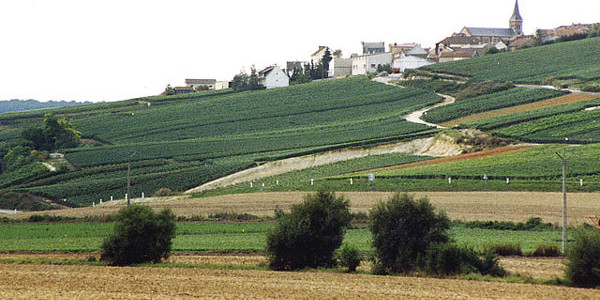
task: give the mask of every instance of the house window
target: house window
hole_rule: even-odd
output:
[[[376,68],[376,64],[371,64],[371,68]]]

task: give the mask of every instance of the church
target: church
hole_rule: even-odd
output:
[[[465,27],[455,36],[462,36],[471,38],[478,41],[480,43],[506,42],[512,38],[523,35],[522,27],[523,21],[519,11],[518,0],[516,0],[513,13],[509,20],[509,28],[492,28],[470,27]]]

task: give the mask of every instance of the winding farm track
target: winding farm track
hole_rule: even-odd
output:
[[[410,122],[422,124],[442,129],[448,127],[438,124],[430,123],[423,120],[421,118],[426,112],[434,108],[435,108],[453,103],[456,101],[454,97],[447,95],[439,94],[438,92],[437,96],[438,95],[444,98],[443,101],[432,106],[421,109],[411,113],[405,116],[405,119]]]

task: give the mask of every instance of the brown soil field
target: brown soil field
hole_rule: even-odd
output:
[[[442,126],[453,127],[465,123],[489,118],[504,115],[525,111],[571,103],[598,98],[598,95],[578,93],[576,94],[570,94],[563,96],[542,101],[517,106],[494,110],[486,112],[471,115],[443,123]]]
[[[376,171],[390,170],[420,166],[437,164],[458,161],[473,159],[491,156],[524,150],[534,146],[526,145],[512,145],[491,149],[470,153],[461,154],[459,155],[442,157],[438,158],[399,165],[392,166],[361,171],[356,173],[378,172]]]
[[[546,222],[559,223],[562,219],[562,193],[540,192],[412,192],[417,197],[427,196],[435,207],[446,212],[451,219],[470,221],[475,220],[524,221],[531,217],[540,217]],[[261,216],[272,215],[276,207],[286,210],[290,209],[291,205],[301,202],[307,192],[275,192],[271,193],[261,193],[226,195],[202,198],[172,197],[164,201],[155,200],[144,203],[155,209],[171,208],[177,216],[206,215],[212,213],[228,212],[235,213],[247,213]],[[588,215],[600,214],[600,193],[568,193],[568,216],[570,226],[584,223]],[[123,206],[119,205],[103,205],[103,206],[12,214],[7,216],[15,218],[23,218],[35,214],[41,214],[78,217],[106,215],[115,213]],[[355,212],[368,212],[377,201],[389,198],[393,193],[385,192],[339,192],[338,195],[344,195],[350,202],[351,210]]]
[[[195,299],[231,299],[235,298],[266,299],[403,299],[407,298],[416,299],[597,299],[600,295],[599,290],[500,282],[487,282],[451,279],[445,279],[316,272],[282,272],[246,270],[225,270],[186,268],[116,267],[23,264],[0,264],[0,298],[5,299]]]

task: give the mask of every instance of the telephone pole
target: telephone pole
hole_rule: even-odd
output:
[[[562,250],[565,255],[567,250],[567,200],[566,181],[567,161],[566,157],[561,156],[557,150],[556,154],[562,161],[562,183],[563,199],[562,216],[563,220],[562,231]]]

